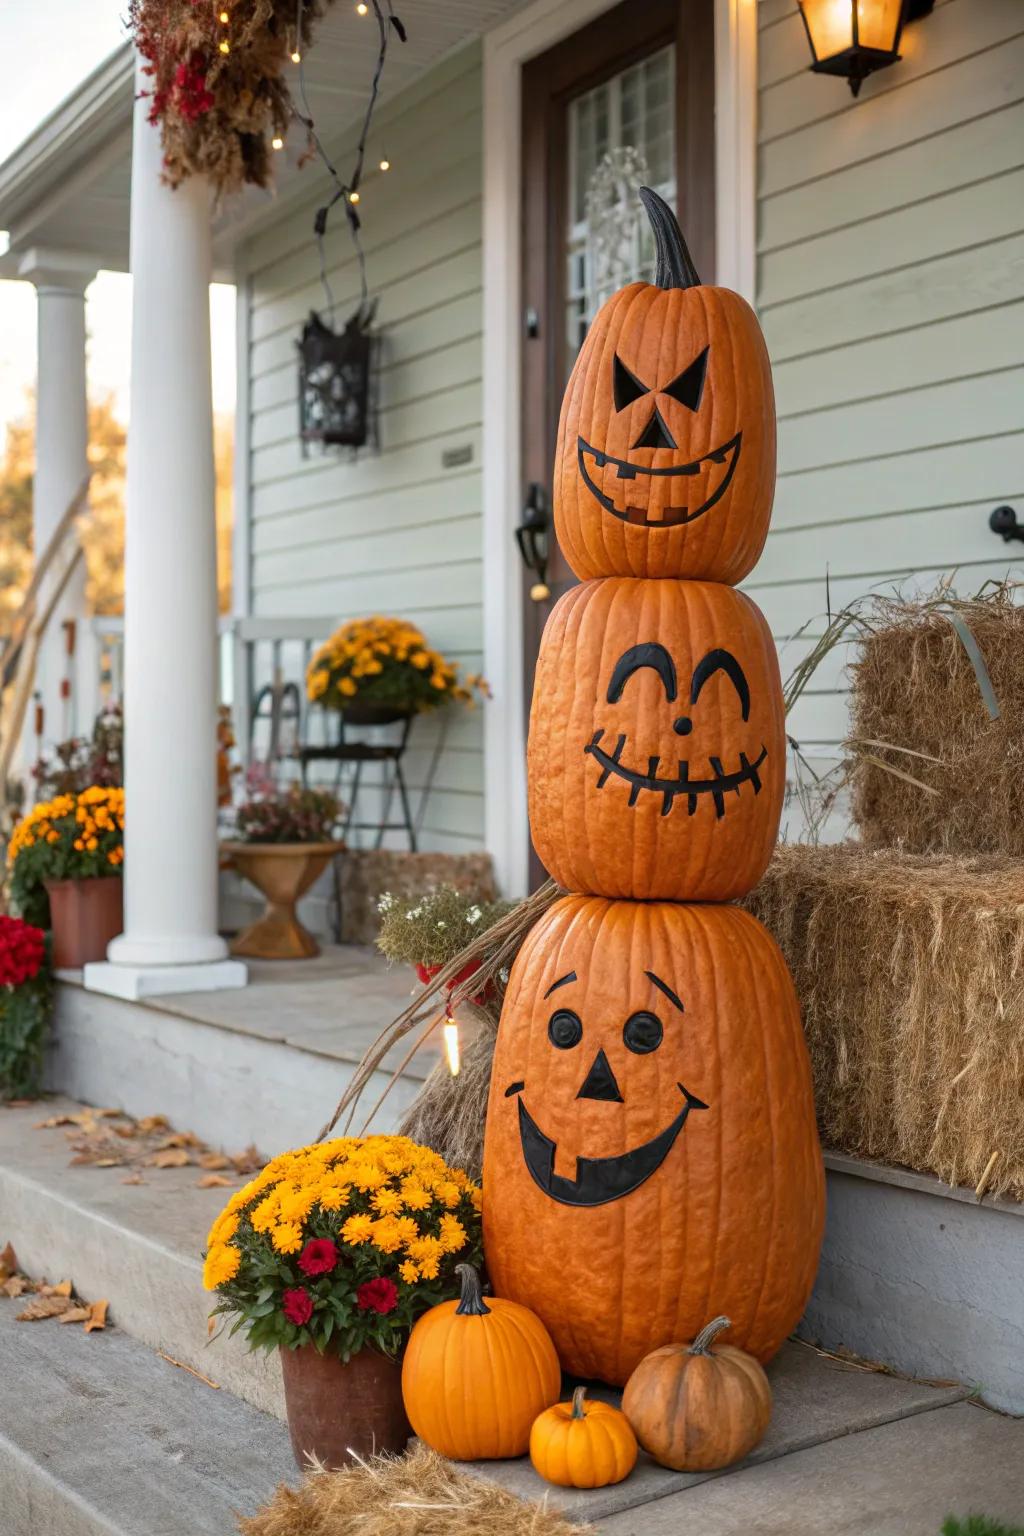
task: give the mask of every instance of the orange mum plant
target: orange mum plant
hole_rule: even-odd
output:
[[[402,619],[376,616],[354,620],[342,625],[314,655],[307,670],[307,689],[309,700],[342,710],[356,702],[381,708],[421,713],[453,701],[472,704],[475,694],[489,695],[485,680],[473,674],[460,676],[460,668],[430,646],[418,627]]]
[[[79,794],[64,794],[36,805],[15,827],[7,851],[11,900],[25,920],[45,925],[47,908],[43,882],[120,875],[122,866],[125,804],[123,788],[93,785]]]
[[[220,1297],[213,1313],[234,1315],[232,1333],[246,1326],[251,1348],[296,1348],[309,1343],[347,1359],[369,1344],[394,1357],[418,1316],[458,1292],[457,1265],[481,1260],[480,1190],[461,1169],[449,1167],[440,1156],[402,1136],[371,1136],[318,1143],[278,1156],[251,1182],[233,1196],[209,1232],[203,1284]]]

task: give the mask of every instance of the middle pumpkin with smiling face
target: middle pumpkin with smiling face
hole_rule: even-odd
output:
[[[530,725],[528,774],[530,824],[536,851],[553,877],[567,889],[638,900],[723,901],[737,899],[754,887],[767,865],[776,841],[785,787],[785,727],[781,683],[775,649],[764,617],[746,595],[715,582],[603,578],[573,588],[554,607],[545,629],[537,665]]]

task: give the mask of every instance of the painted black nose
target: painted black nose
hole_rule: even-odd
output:
[[[633,448],[662,448],[675,449],[677,445],[670,432],[660,412],[656,407],[646,427],[633,445]]]
[[[613,1072],[604,1050],[600,1049],[577,1095],[578,1099],[589,1099],[616,1102],[624,1102]]]

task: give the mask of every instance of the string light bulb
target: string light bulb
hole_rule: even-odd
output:
[[[223,25],[227,25],[230,19],[229,14],[226,10],[222,10],[219,14],[219,20]]]
[[[458,1024],[453,1019],[446,1022],[443,1029],[445,1052],[450,1073],[453,1077],[458,1075],[460,1070],[460,1045]]]
[[[389,158],[385,157],[380,160],[379,168],[383,172],[387,172],[391,167],[391,163]]]
[[[353,204],[358,204],[360,200],[360,195],[358,190],[353,190],[348,193],[349,202]]]
[[[230,51],[230,45],[227,39],[222,39],[219,44],[219,51],[223,54],[227,55]]]
[[[359,0],[355,8],[358,15],[363,16],[367,15],[369,7],[365,2],[365,0]]]
[[[301,62],[301,53],[297,47],[291,52],[291,59],[293,63],[297,64]]]
[[[281,150],[284,146],[284,141],[281,135],[274,135],[271,142],[273,150]]]

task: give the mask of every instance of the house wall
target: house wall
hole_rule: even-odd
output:
[[[251,240],[242,254],[241,277],[248,307],[250,571],[251,612],[259,616],[322,616],[332,624],[371,613],[397,614],[417,622],[432,644],[473,672],[481,669],[481,68],[478,44],[460,51],[382,108],[375,120],[361,202],[368,273],[383,340],[379,453],[362,452],[356,461],[334,454],[301,457],[297,426],[295,343],[311,308],[325,307],[313,227],[314,210],[325,200],[325,175],[315,163],[307,169],[308,197]],[[483,845],[482,711],[454,710],[423,825],[422,846],[462,852]],[[358,304],[358,275],[343,210],[335,210],[327,240],[328,274],[342,321]],[[429,718],[416,720],[406,762],[415,812],[440,725]],[[444,450],[469,448],[470,463],[445,470]],[[326,138],[342,169],[350,165],[353,136],[339,145]],[[288,676],[300,675],[301,652],[285,651]],[[375,168],[385,152],[393,163],[386,176]]]
[[[863,592],[887,589],[909,576],[921,588],[954,569],[960,593],[975,591],[985,579],[1023,571],[1024,544],[1005,545],[987,528],[991,508],[1008,500],[1024,516],[1024,16],[1015,0],[938,0],[930,16],[904,30],[903,61],[870,78],[855,101],[843,80],[810,74],[808,43],[794,0],[762,0],[759,11],[758,307],[773,362],[779,421],[779,476],[772,530],[762,560],[746,585],[771,621],[786,676],[825,625],[827,572],[832,611]],[[835,653],[790,716],[790,731],[812,758],[833,755],[847,723],[845,657]]]

